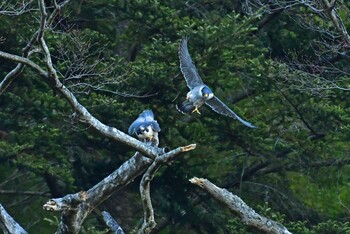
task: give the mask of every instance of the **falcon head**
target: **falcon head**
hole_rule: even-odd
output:
[[[151,126],[152,125],[145,126],[147,125],[141,125],[136,131],[136,135],[140,140],[144,140],[149,141],[153,139],[154,132]]]
[[[203,86],[201,90],[200,90],[202,97],[206,100],[207,100],[211,99],[214,95],[213,93],[208,86]]]

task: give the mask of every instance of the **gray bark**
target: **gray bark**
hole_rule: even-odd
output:
[[[103,218],[106,224],[114,234],[125,234],[125,233],[118,223],[117,223],[109,213],[105,211],[102,212]]]
[[[279,223],[262,216],[257,213],[250,207],[239,197],[233,194],[227,190],[218,187],[206,179],[199,178],[193,177],[195,178],[190,179],[190,182],[197,185],[201,187],[205,190],[214,198],[220,202],[224,204],[231,210],[237,214],[241,220],[245,225],[250,226],[270,234],[291,234],[286,227]]]
[[[0,205],[0,227],[4,234],[28,234],[13,218],[9,215],[1,204]]]

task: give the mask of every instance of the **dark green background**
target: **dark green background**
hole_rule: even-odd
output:
[[[284,224],[294,233],[346,233],[350,228],[347,222],[350,208],[349,127],[349,91],[332,88],[332,80],[345,87],[349,82],[349,61],[347,57],[336,59],[329,63],[325,61],[338,55],[323,44],[342,44],[342,37],[331,38],[301,26],[297,16],[312,20],[321,28],[334,31],[331,22],[318,17],[305,8],[298,6],[278,13],[264,24],[267,14],[246,16],[239,1],[166,1],[144,0],[132,1],[100,0],[95,1],[74,1],[63,9],[52,31],[47,30],[45,36],[56,67],[64,84],[73,91],[80,102],[102,122],[126,132],[129,126],[145,108],[152,109],[161,127],[160,146],[175,147],[196,143],[197,149],[181,156],[169,166],[163,167],[152,182],[151,190],[156,220],[162,233],[256,233],[239,222],[236,216],[188,181],[192,176],[204,177],[236,194],[260,213]],[[87,126],[77,123],[68,104],[58,95],[36,74],[27,68],[0,97],[0,129],[8,133],[5,139],[0,140],[0,201],[13,217],[30,233],[53,233],[56,229],[60,214],[43,211],[41,206],[51,197],[60,197],[66,194],[88,189],[113,171],[134,153],[133,149],[99,135]],[[189,50],[202,78],[215,94],[240,116],[259,128],[251,129],[232,119],[218,115],[205,106],[201,108],[202,115],[185,116],[176,111],[175,104],[184,100],[188,89],[180,71],[177,51],[182,36],[189,36]],[[128,234],[136,230],[142,219],[143,213],[138,189],[139,177],[124,190],[112,197],[87,218],[82,233],[107,233],[99,211],[108,210]],[[21,51],[38,27],[39,12],[31,11],[19,16],[0,16],[0,34],[5,40],[0,46],[0,50],[20,55]],[[1,80],[16,64],[1,59],[0,68]],[[94,73],[80,79],[66,79],[84,73],[90,64],[95,64]],[[345,20],[349,18],[348,5],[338,11]],[[36,196],[20,194],[27,191],[36,192]],[[350,27],[349,21],[344,21],[346,27]],[[343,52],[347,50],[345,46],[339,49]],[[38,64],[43,65],[41,61],[34,59]]]

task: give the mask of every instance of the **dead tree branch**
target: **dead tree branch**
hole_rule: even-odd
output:
[[[44,33],[37,32],[40,36],[39,40],[45,55],[46,65],[46,69],[42,68],[31,60],[25,57],[11,54],[1,51],[0,52],[0,57],[8,60],[22,64],[27,65],[35,71],[47,81],[51,88],[62,95],[70,105],[77,115],[80,121],[91,127],[96,130],[102,135],[124,143],[143,153],[144,155],[149,157],[154,158],[164,150],[154,147],[150,147],[146,144],[135,139],[115,128],[106,125],[102,123],[96,118],[90,114],[88,110],[81,104],[78,101],[75,96],[67,87],[63,85],[59,79],[57,72],[52,63],[50,51],[49,50],[44,39]],[[0,94],[4,91],[0,86]],[[39,4],[43,4],[40,0]],[[44,11],[43,18],[44,18],[45,13]]]
[[[62,211],[62,215],[60,224],[56,233],[78,233],[84,220],[91,211],[105,200],[109,198],[112,194],[132,181],[146,169],[153,162],[148,158],[144,157],[139,153],[137,153],[111,174],[86,192],[78,192],[80,193],[66,195],[65,197],[52,199],[47,202],[43,207],[45,210],[52,211]],[[189,146],[177,148],[156,158],[157,164],[168,162],[180,153],[194,149],[195,145],[189,145]]]
[[[257,213],[242,200],[242,199],[226,190],[218,187],[206,179],[205,179],[195,177],[191,179],[190,178],[190,182],[199,186],[205,190],[214,198],[220,202],[226,205],[228,208],[236,213],[244,224],[258,229],[267,233],[280,234],[290,234],[286,227],[279,223],[262,216]]]
[[[149,147],[147,144],[143,143],[113,127],[110,127],[102,123],[89,112],[83,105],[79,103],[74,94],[65,86],[61,83],[55,70],[50,62],[46,64],[51,67],[49,68],[50,72],[47,72],[34,62],[27,58],[15,55],[0,51],[0,58],[3,58],[12,61],[27,65],[34,70],[48,82],[52,88],[61,94],[67,101],[78,116],[80,121],[93,128],[103,135],[110,138],[124,143],[132,147],[141,152],[148,157],[155,158],[159,154],[164,150],[154,147]],[[47,44],[43,43],[44,47]],[[49,75],[51,72],[51,78]],[[48,50],[45,52],[49,53]]]
[[[125,234],[125,233],[121,227],[120,226],[107,211],[102,211],[103,218],[106,224],[114,234]]]
[[[27,234],[27,233],[13,218],[9,215],[1,204],[0,205],[0,227],[4,234],[15,234],[13,233],[20,234]]]
[[[194,149],[196,145],[191,145],[184,147],[180,147],[167,153],[163,149],[146,144],[135,139],[115,128],[107,126],[91,115],[87,109],[81,104],[80,104],[75,96],[59,79],[59,74],[54,67],[51,54],[48,46],[45,40],[45,32],[48,27],[50,17],[46,11],[45,0],[39,0],[38,2],[41,15],[39,28],[34,37],[39,44],[44,55],[44,68],[29,59],[27,55],[21,56],[15,55],[0,51],[0,58],[19,63],[21,68],[25,65],[31,68],[42,77],[50,86],[54,90],[62,96],[68,102],[78,118],[81,122],[96,130],[102,135],[108,137],[126,144],[141,152],[136,154],[122,165],[114,172],[103,180],[87,191],[67,195],[61,198],[50,199],[43,207],[45,210],[54,211],[62,211],[61,221],[56,233],[77,233],[88,214],[97,206],[112,195],[116,191],[129,183],[151,165],[145,178],[153,178],[154,174],[161,165],[171,160],[181,153]],[[0,92],[3,92],[7,86],[0,86]],[[145,184],[149,184],[151,179],[145,179]],[[149,158],[156,159],[153,163]],[[14,74],[9,76],[13,78]]]
[[[136,153],[135,155],[125,162],[117,169],[112,173],[86,192],[78,192],[80,193],[66,195],[65,197],[52,199],[45,204],[43,208],[49,211],[62,211],[62,218],[56,233],[78,233],[84,220],[91,211],[115,192],[125,186],[142,173],[152,162],[149,158],[144,157],[140,153]]]
[[[184,152],[190,151],[195,149],[196,144],[192,144],[184,147],[180,147],[165,154],[158,156],[153,162],[144,174],[140,183],[140,191],[144,212],[144,221],[141,228],[138,233],[141,234],[145,233],[149,233],[156,227],[156,223],[154,217],[154,213],[150,193],[150,183],[153,179],[155,174],[160,167],[173,159],[180,154]]]

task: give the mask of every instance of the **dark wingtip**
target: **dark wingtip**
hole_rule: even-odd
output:
[[[188,114],[185,112],[184,111],[181,107],[183,106],[177,104],[175,105],[177,110],[177,111],[181,113],[182,114]]]
[[[180,104],[176,104],[176,108],[180,113],[185,114],[191,113],[195,108],[190,102],[184,101],[186,102],[184,102]]]

